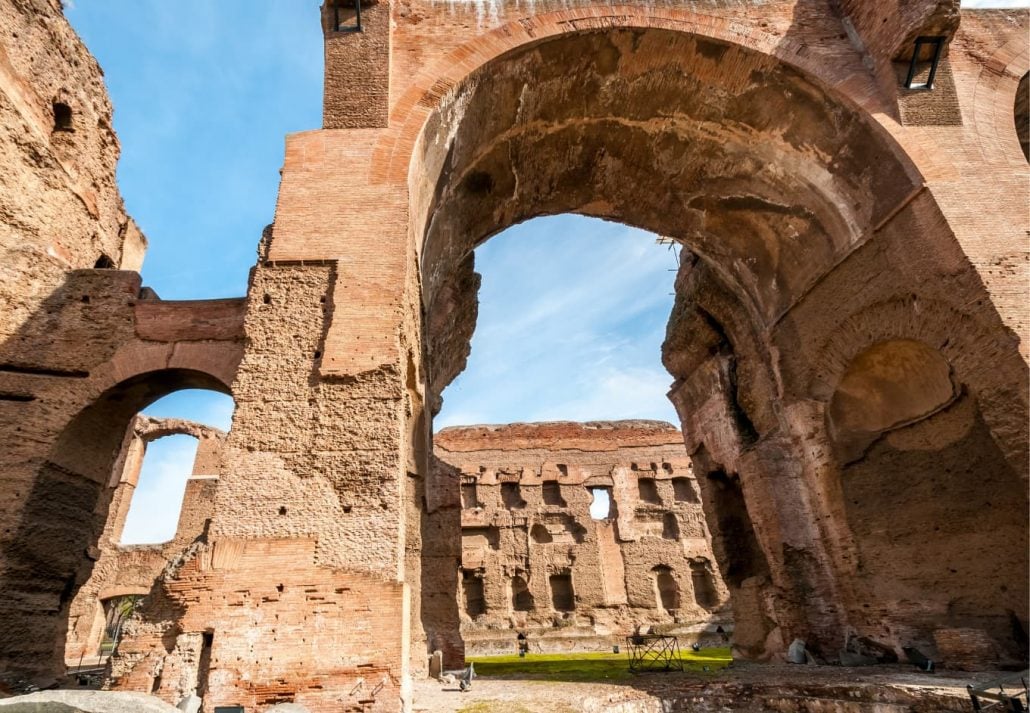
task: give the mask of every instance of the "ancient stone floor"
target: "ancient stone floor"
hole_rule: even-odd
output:
[[[648,674],[618,683],[486,678],[478,677],[469,693],[460,692],[456,684],[442,684],[433,680],[416,681],[414,711],[443,713],[649,713],[737,711],[775,711],[779,713],[926,713],[941,711],[965,712],[972,709],[965,685],[1013,677],[1012,673],[985,673],[941,672],[934,674],[914,673],[910,667],[888,666],[861,669],[837,667],[737,666],[728,671],[712,674]]]

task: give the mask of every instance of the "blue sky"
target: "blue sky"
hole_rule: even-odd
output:
[[[317,0],[75,0],[67,2],[67,17],[100,62],[115,109],[114,124],[123,148],[117,178],[128,209],[150,240],[142,278],[165,299],[192,299],[243,295],[262,229],[272,221],[286,134],[321,126],[322,49]],[[514,227],[477,250],[477,268],[483,276],[479,323],[468,368],[449,388],[436,427],[459,424],[566,419],[653,418],[676,421],[665,393],[671,381],[658,360],[670,303],[675,256],[649,235],[617,225],[562,215]],[[162,542],[173,534],[186,477],[191,470],[196,441],[177,436],[151,444],[122,542]],[[229,429],[232,400],[217,393],[188,391],[169,396],[146,410],[153,415],[187,418]],[[1001,6],[1003,0],[991,0],[974,6]]]

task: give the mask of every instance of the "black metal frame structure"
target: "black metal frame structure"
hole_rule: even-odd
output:
[[[333,27],[335,32],[362,32],[363,30],[361,15],[361,0],[353,0],[355,11],[355,25],[341,27],[340,16],[341,0],[334,0],[333,7]]]
[[[1030,696],[1030,688],[1028,682],[1030,670],[1015,678],[995,681],[977,686],[967,685],[967,691],[971,700],[973,710],[979,713],[984,711],[1012,713],[1026,713]],[[1010,687],[1007,692],[1005,686]]]
[[[916,38],[913,52],[904,86],[908,89],[921,89],[932,90],[946,38],[939,36],[920,36]],[[913,84],[919,61],[921,50],[924,45],[934,45],[934,51],[927,80],[924,84]]]
[[[629,662],[629,670],[634,673],[661,671],[683,671],[683,663],[680,656],[678,640],[675,636],[652,634],[628,636],[626,640],[627,644],[627,654]]]

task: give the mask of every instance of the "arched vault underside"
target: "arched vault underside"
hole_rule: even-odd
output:
[[[472,250],[494,233],[535,216],[571,212],[614,220],[671,237],[684,247],[662,360],[675,381],[669,394],[681,414],[686,442],[694,457],[716,552],[733,595],[737,653],[758,659],[780,654],[794,636],[831,656],[853,632],[897,647],[945,645],[956,630],[979,629],[1010,657],[1022,655],[1027,589],[1005,583],[1026,578],[1026,437],[1025,366],[977,276],[905,152],[866,113],[810,77],[768,55],[695,35],[660,29],[610,29],[568,34],[519,47],[475,70],[439,98],[416,143],[409,176],[411,224],[420,259],[428,349],[428,402],[437,411],[442,390],[464,367],[477,310]]]

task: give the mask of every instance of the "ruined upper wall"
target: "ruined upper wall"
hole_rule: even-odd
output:
[[[58,0],[0,0],[0,166],[0,301],[8,307],[0,314],[0,335],[9,334],[29,317],[35,307],[58,285],[66,270],[104,266],[135,270],[141,267],[146,241],[127,215],[114,178],[120,146],[112,128],[112,107],[104,87],[102,71],[66,20]]]
[[[444,428],[433,437],[438,456],[442,450],[452,453],[477,452],[477,458],[484,451],[557,451],[567,450],[589,451],[608,451],[638,447],[672,446],[682,448],[682,434],[677,428],[667,422],[647,420],[624,420],[620,421],[519,423],[501,425],[475,425]]]

